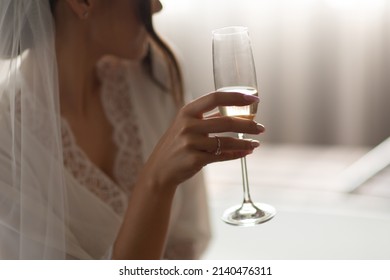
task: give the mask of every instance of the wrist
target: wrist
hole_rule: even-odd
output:
[[[140,174],[134,188],[139,189],[145,194],[151,195],[155,195],[160,198],[165,197],[172,198],[177,188],[177,184],[172,183],[164,178],[164,172],[159,172],[163,174],[157,174],[151,171],[146,167]]]

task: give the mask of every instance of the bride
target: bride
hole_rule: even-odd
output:
[[[184,87],[179,67],[174,55],[153,30],[152,14],[162,9],[159,0],[1,0],[0,6],[0,259],[191,259],[200,257],[210,237],[205,190],[201,170],[206,164],[243,157],[260,145],[257,141],[243,140],[213,135],[223,132],[238,132],[258,134],[264,131],[263,126],[252,121],[206,114],[218,106],[229,105],[240,106],[258,102],[257,98],[234,93],[221,95],[217,91],[185,104]]]

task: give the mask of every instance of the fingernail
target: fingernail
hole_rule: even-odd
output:
[[[259,102],[260,99],[258,99],[260,98],[254,95],[244,94],[243,93],[243,98],[248,101],[257,102]]]
[[[257,123],[257,127],[259,131],[260,132],[264,132],[265,131],[265,127],[261,124]]]
[[[252,148],[256,148],[260,146],[260,142],[256,140],[252,140],[251,143]]]

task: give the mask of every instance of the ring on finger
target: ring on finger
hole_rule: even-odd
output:
[[[215,156],[216,155],[218,156],[222,154],[221,143],[221,141],[219,137],[217,136],[215,136],[215,138],[217,141],[217,148],[215,152]]]

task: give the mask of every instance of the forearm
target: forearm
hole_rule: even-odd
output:
[[[124,217],[123,223],[114,245],[113,254],[113,259],[160,259],[163,253],[169,222],[170,212],[175,188],[162,188],[155,182],[151,179],[141,180],[137,183],[132,192],[127,211]]]

